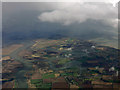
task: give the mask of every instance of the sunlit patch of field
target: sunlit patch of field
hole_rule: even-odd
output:
[[[48,46],[57,45],[65,43],[65,39],[55,40],[43,39],[40,39],[36,40],[34,45],[31,47],[35,49],[40,48],[44,48]]]
[[[28,55],[33,54],[27,50],[23,50],[21,51],[20,51],[18,55],[21,57],[27,54]]]
[[[11,45],[7,47],[2,48],[2,55],[8,55],[15,51],[16,50],[21,47],[23,47],[23,44],[14,44],[12,45]]]

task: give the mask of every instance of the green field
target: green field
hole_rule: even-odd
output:
[[[42,79],[54,78],[56,76],[52,73],[53,74],[50,73],[46,73],[42,75]]]

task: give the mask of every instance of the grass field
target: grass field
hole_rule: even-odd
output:
[[[62,59],[57,63],[60,64],[64,64],[70,61],[69,59],[64,58]]]
[[[101,37],[101,38],[92,39],[89,41],[93,41],[99,44],[100,45],[107,46],[111,47],[118,48],[118,39],[116,38],[110,39],[106,39]]]
[[[46,73],[42,75],[42,79],[54,78],[56,76],[52,73],[53,74],[47,73]]]
[[[31,84],[35,84],[42,83],[42,79],[32,79],[31,82]]]

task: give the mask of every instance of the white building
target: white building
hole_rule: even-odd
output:
[[[114,71],[115,69],[116,68],[112,67],[108,70],[110,71]]]
[[[95,46],[91,46],[92,49],[95,49]]]

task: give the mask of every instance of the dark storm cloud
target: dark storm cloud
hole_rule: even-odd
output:
[[[111,37],[117,35],[117,27],[116,29],[117,21],[117,13],[116,8],[109,4],[99,3],[87,3],[83,5],[84,4],[70,3],[48,3],[50,2],[44,3],[26,3],[28,2],[20,3],[11,3],[5,2],[7,3],[3,3],[3,35],[4,39],[21,39],[19,40],[26,39],[30,39],[46,37],[52,37],[50,36],[61,34],[59,35],[75,37],[86,38],[106,37]]]

